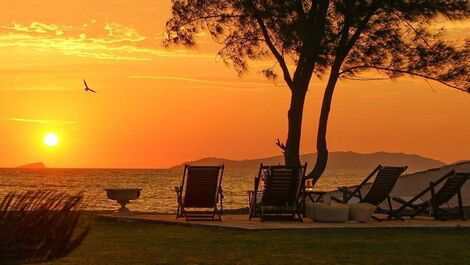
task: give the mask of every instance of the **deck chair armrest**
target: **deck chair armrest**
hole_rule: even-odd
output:
[[[177,199],[178,203],[181,203],[182,201],[182,187],[175,186],[175,188],[174,188],[177,195]]]
[[[183,191],[182,187],[175,186],[174,188],[176,193],[177,193],[178,198],[180,198],[182,195],[182,189]]]
[[[338,187],[338,190],[343,193],[343,199],[341,199],[341,202],[346,203],[352,198],[355,197],[360,199],[361,200],[362,200],[362,196],[361,191],[360,189],[356,189],[353,191],[351,191],[347,188],[349,187]],[[338,199],[337,197],[336,199]]]

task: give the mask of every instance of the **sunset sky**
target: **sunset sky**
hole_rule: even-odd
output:
[[[0,1],[0,4],[0,137],[0,168],[41,161],[50,167],[167,167],[190,160],[213,156],[234,159],[256,158],[281,154],[275,144],[276,138],[286,139],[287,113],[290,95],[288,88],[279,80],[277,84],[265,80],[259,72],[264,66],[273,64],[270,60],[253,63],[249,72],[242,79],[215,56],[219,46],[211,41],[208,36],[202,36],[197,49],[189,50],[182,48],[165,49],[160,42],[165,24],[170,15],[170,0],[101,0],[60,1],[56,0]],[[330,120],[328,138],[330,151],[353,151],[365,153],[380,151],[413,153],[449,162],[470,159],[470,95],[418,79],[407,78],[394,81],[340,81],[336,91]],[[310,88],[305,108],[302,153],[314,152],[317,121],[324,82],[314,79]],[[470,22],[447,24],[449,38],[460,39],[470,36]],[[52,147],[43,144],[43,136],[52,132],[59,136],[59,145]],[[84,93],[82,79],[86,79],[90,87],[97,90],[98,94]]]

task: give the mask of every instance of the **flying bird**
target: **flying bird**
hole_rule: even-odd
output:
[[[83,78],[83,83],[84,81],[85,88],[84,88],[86,92],[91,91],[89,92],[98,93],[96,91],[88,87],[88,86],[85,80]]]

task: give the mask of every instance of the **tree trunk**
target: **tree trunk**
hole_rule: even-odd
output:
[[[303,112],[306,93],[307,89],[303,87],[295,87],[290,91],[292,91],[290,107],[288,113],[288,134],[285,151],[284,152],[285,164],[291,166],[300,166],[301,164],[299,152],[300,152],[300,147],[301,133]]]
[[[328,123],[329,114],[334,91],[337,81],[339,77],[339,66],[338,69],[333,69],[328,82],[325,90],[322,104],[317,136],[317,159],[314,168],[307,176],[307,178],[314,179],[314,183],[319,179],[325,170],[327,165],[328,159],[327,139],[326,138]]]

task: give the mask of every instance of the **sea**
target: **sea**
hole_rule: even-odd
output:
[[[49,189],[72,194],[83,193],[86,210],[115,210],[119,207],[116,202],[107,199],[105,188],[142,188],[141,197],[137,200],[132,201],[126,206],[131,210],[143,212],[175,213],[177,205],[175,187],[181,185],[182,175],[182,170],[142,169],[55,169],[51,168],[43,169],[0,169],[0,199],[12,192],[18,193],[30,190]],[[236,209],[248,207],[248,198],[247,191],[253,190],[254,180],[257,172],[253,170],[225,170],[222,182],[224,193],[224,209]],[[364,178],[364,172],[328,172],[318,182],[315,189],[328,191],[333,190],[340,186],[347,186],[357,184]]]

